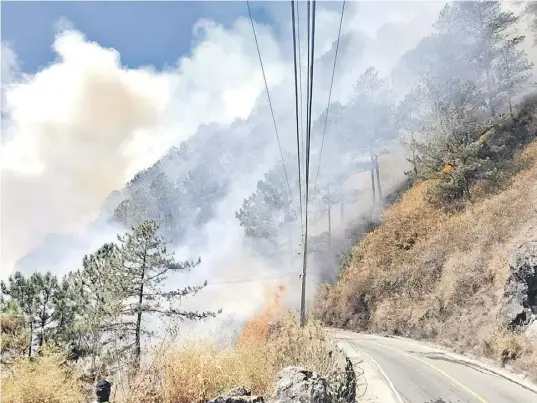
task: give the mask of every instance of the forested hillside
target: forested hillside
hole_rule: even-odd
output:
[[[413,184],[395,204],[386,210],[375,227],[355,246],[335,283],[321,286],[317,296],[316,311],[327,325],[361,331],[386,333],[436,341],[458,349],[492,357],[504,363],[512,363],[536,376],[537,350],[532,326],[536,313],[535,243],[537,239],[536,194],[537,156],[537,96],[532,94],[519,101],[518,94],[531,91],[529,64],[523,52],[517,48],[523,38],[509,38],[506,32],[516,18],[511,14],[503,13],[492,3],[457,3],[445,8],[437,22],[438,34],[421,42],[435,57],[438,68],[429,71],[430,64],[422,64],[422,81],[402,104],[411,105],[407,128],[414,134],[410,147],[411,170],[407,173]],[[462,45],[457,54],[443,55],[436,52],[451,41],[459,41]]]
[[[205,126],[108,197],[86,237],[105,231],[118,236],[81,257],[65,276],[39,270],[47,255],[56,264],[72,247],[89,248],[88,240],[55,234],[18,264],[25,266],[2,283],[2,365],[11,370],[2,386],[8,402],[61,401],[45,385],[50,376],[72,385],[73,394],[62,401],[75,402],[84,397],[83,385],[106,375],[123,385],[121,402],[206,402],[238,380],[258,393],[266,393],[274,384],[278,371],[286,365],[307,364],[337,380],[336,366],[317,319],[330,326],[424,338],[519,364],[520,368],[535,371],[537,359],[534,340],[525,332],[537,314],[534,276],[527,275],[526,294],[513,296],[514,270],[534,258],[521,257],[511,264],[511,251],[536,240],[537,106],[532,66],[523,47],[528,41],[517,28],[522,16],[503,9],[499,2],[453,2],[445,6],[434,25],[434,29],[388,71],[369,65],[353,77],[348,99],[316,100],[318,115],[312,121],[308,217],[304,210],[304,160],[297,155],[304,142],[295,128],[295,111],[288,104],[274,102],[281,138],[275,139],[271,105],[261,95],[250,117],[225,126]],[[222,348],[215,340],[175,345],[186,321],[219,318],[221,301],[248,307],[254,317]],[[280,302],[288,295],[296,302],[303,258],[304,223],[307,218],[311,229],[308,240],[308,298],[316,299],[305,331],[292,314],[280,322],[282,312],[297,307]],[[367,38],[350,30],[341,40],[339,51],[343,60],[361,62]],[[215,277],[228,286],[235,281],[250,281],[249,292],[210,291],[193,307],[183,300],[203,292]],[[250,263],[254,262],[280,283],[264,307],[255,306],[254,293],[264,292],[262,279]],[[212,265],[200,274],[173,282],[174,275],[200,269],[199,249],[212,256]],[[318,71],[330,72],[335,45],[320,58]],[[331,84],[326,77],[318,82],[323,91]],[[20,382],[34,372],[35,383]],[[290,75],[274,92],[291,84]],[[243,275],[238,279],[229,278],[233,269]],[[288,284],[282,276],[292,275]]]

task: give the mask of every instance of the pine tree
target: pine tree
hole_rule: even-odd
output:
[[[494,117],[499,103],[499,84],[494,75],[494,65],[501,53],[505,42],[511,35],[515,24],[519,19],[512,12],[504,11],[499,1],[469,1],[467,2],[454,2],[445,6],[440,15],[436,25],[440,33],[457,39],[458,48],[460,55],[457,62],[467,66],[468,70],[475,72],[475,77],[469,77],[483,88],[491,116]]]
[[[34,337],[37,337],[37,343],[40,348],[46,341],[61,342],[63,336],[70,325],[72,309],[67,299],[67,284],[59,282],[57,277],[49,272],[44,274],[37,272],[27,278],[17,271],[13,276],[9,277],[8,284],[2,283],[2,292],[10,297],[20,308],[24,315],[29,334],[28,339],[28,356],[32,355]]]
[[[144,328],[143,320],[145,315],[161,315],[175,317],[182,319],[200,320],[210,317],[214,317],[216,313],[207,311],[203,312],[185,311],[177,308],[174,303],[184,297],[194,295],[206,286],[206,282],[202,285],[176,290],[166,290],[163,285],[169,274],[183,272],[196,266],[200,261],[194,262],[190,261],[176,262],[173,253],[168,252],[166,246],[168,242],[162,237],[157,235],[158,225],[152,221],[145,221],[132,229],[132,231],[122,236],[118,236],[120,264],[117,275],[121,277],[125,289],[126,303],[122,311],[125,316],[133,319],[134,328],[125,329],[134,337],[134,352],[135,366],[138,367],[140,363],[142,335],[151,335],[150,331]]]
[[[531,20],[530,27],[531,29],[534,33],[534,44],[537,44],[537,3],[528,1],[525,8],[524,12],[530,16]]]
[[[60,314],[57,303],[63,297],[60,295],[60,287],[57,277],[48,272],[44,274],[36,272],[29,279],[35,292],[36,298],[36,324],[38,331],[38,343],[40,347],[46,342],[46,334],[49,330],[48,327],[53,324],[59,318]]]
[[[422,93],[428,103],[427,111],[422,119],[422,136],[414,142],[414,161],[416,173],[414,177],[427,179],[434,178],[438,180],[436,187],[432,189],[431,200],[446,203],[450,203],[462,198],[470,199],[470,186],[473,181],[484,178],[492,172],[491,161],[481,153],[483,143],[481,137],[487,130],[486,122],[481,104],[482,94],[475,84],[458,80],[452,80],[441,86],[430,83],[424,85]]]
[[[3,280],[1,283],[2,294],[9,296],[12,301],[15,301],[22,312],[24,316],[25,326],[28,330],[28,356],[32,356],[32,350],[34,338],[34,330],[35,318],[37,310],[37,299],[35,290],[32,283],[19,272],[15,272],[14,275],[9,277],[7,285]]]
[[[103,359],[110,349],[108,348],[111,342],[121,338],[124,333],[132,324],[126,319],[122,317],[122,311],[127,297],[125,280],[127,280],[118,269],[121,265],[120,254],[116,245],[108,242],[92,254],[84,256],[82,270],[70,274],[68,279],[77,308],[75,322],[71,336],[70,348],[72,357],[90,356],[92,361],[92,371],[97,371],[97,358],[101,358],[102,363],[106,364]],[[119,347],[127,350],[131,347],[127,344]],[[116,356],[122,351],[116,351]]]
[[[160,220],[164,219],[165,215],[170,212],[174,206],[175,198],[177,191],[174,187],[173,183],[170,181],[165,173],[161,172],[151,183],[149,189],[155,205],[158,207],[159,219],[159,225],[161,224]]]
[[[412,164],[412,170],[405,173],[412,178],[416,178],[418,174],[417,159],[417,142],[416,138],[420,133],[422,128],[424,111],[423,104],[423,97],[421,93],[421,87],[417,86],[413,91],[406,95],[404,99],[400,102],[397,108],[396,119],[396,125],[404,140],[403,141],[410,152],[410,156],[406,160]]]
[[[200,226],[210,221],[214,215],[214,204],[224,196],[227,186],[227,182],[219,181],[216,176],[207,165],[202,164],[191,170],[183,181],[182,185],[190,207],[195,209],[194,217],[194,225]]]
[[[236,212],[236,216],[247,237],[254,242],[254,246],[261,251],[268,257],[274,257],[281,253],[282,248],[288,247],[292,254],[292,245],[283,246],[279,244],[283,237],[282,232],[289,223],[296,222],[298,215],[298,207],[295,200],[291,199],[283,167],[280,163],[279,165],[265,173],[264,179],[259,181],[254,193],[243,201],[241,208]],[[295,178],[289,178],[291,184],[296,184]],[[292,191],[299,192],[293,185]]]
[[[379,73],[374,67],[370,67],[359,78],[355,86],[355,96],[352,102],[353,106],[357,112],[354,120],[355,126],[358,131],[358,136],[366,139],[365,144],[370,156],[371,183],[373,199],[376,203],[375,193],[379,194],[378,200],[382,199],[380,192],[380,179],[377,173],[376,157],[377,159],[377,147],[381,142],[394,136],[396,132],[395,127],[395,106],[390,98],[390,92],[385,80],[381,78]]]
[[[366,145],[371,148],[377,143],[385,139],[391,138],[395,133],[393,124],[395,115],[395,106],[392,102],[388,85],[386,81],[382,78],[377,70],[373,67],[369,67],[359,78],[354,87],[355,93],[351,102],[352,107],[356,112],[354,115],[354,122],[358,137],[366,139]]]
[[[0,361],[2,364],[11,358],[23,355],[25,354],[28,348],[28,336],[27,322],[24,314],[16,301],[12,299],[0,303],[0,314],[1,318],[0,322],[1,326],[0,351]]]
[[[513,117],[512,102],[512,97],[518,93],[522,89],[526,87],[531,76],[531,71],[532,65],[528,60],[526,53],[522,50],[518,49],[518,46],[524,39],[523,35],[506,41],[504,45],[500,50],[498,58],[496,62],[495,69],[500,93],[504,94],[508,97],[509,112]]]

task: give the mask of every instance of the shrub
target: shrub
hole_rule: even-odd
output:
[[[255,394],[267,396],[273,391],[278,372],[286,366],[294,365],[304,367],[318,373],[337,384],[337,390],[346,390],[341,384],[348,381],[348,376],[342,375],[343,369],[338,366],[338,357],[333,346],[328,343],[319,322],[311,318],[305,328],[300,328],[296,315],[289,314],[273,325],[263,320],[255,321],[256,325],[246,326],[243,335],[234,347],[220,349],[214,342],[202,340],[172,347],[160,353],[153,366],[143,369],[134,381],[133,386],[122,400],[129,403],[190,403],[205,402],[235,387],[244,386],[250,389]],[[266,327],[260,324],[266,322]]]
[[[39,358],[31,359],[21,357],[16,359],[7,371],[2,372],[2,402],[7,403],[79,403],[84,401],[83,385],[79,380],[75,369],[66,362],[64,355],[57,352],[44,349]]]

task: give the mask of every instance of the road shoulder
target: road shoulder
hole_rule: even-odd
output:
[[[536,393],[537,393],[537,386],[531,382],[524,376],[506,368],[502,368],[491,360],[467,355],[462,355],[454,352],[450,349],[430,342],[424,342],[397,336],[385,336],[363,333],[356,333],[344,330],[334,329],[327,329],[328,336],[336,342],[349,345],[346,347],[352,354],[352,350],[364,360],[363,352],[356,351],[356,350],[349,341],[358,339],[375,341],[389,346],[391,343],[395,343],[395,347],[401,348],[402,345],[406,345],[408,350],[427,352],[435,352],[444,356],[449,357],[460,362],[464,362],[486,372],[493,374],[510,381]],[[367,368],[371,371],[378,373],[375,369],[373,364],[373,368]],[[388,378],[388,387],[390,382]]]
[[[338,338],[336,334],[331,334],[330,338],[344,353],[353,363],[355,372],[357,377],[357,400],[366,403],[404,403],[388,377],[372,357],[358,350],[349,342],[344,339]]]

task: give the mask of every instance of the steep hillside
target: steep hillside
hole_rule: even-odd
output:
[[[404,193],[401,198],[384,213],[378,226],[364,237],[352,250],[347,264],[334,284],[320,286],[316,304],[316,312],[327,325],[360,331],[388,333],[422,339],[431,339],[446,345],[503,360],[513,359],[518,367],[530,371],[537,378],[537,343],[518,331],[502,327],[500,313],[509,272],[508,257],[513,248],[524,242],[537,240],[537,141],[533,130],[533,141],[512,159],[509,170],[504,172],[504,184],[492,190],[488,181],[479,181],[472,187],[472,199],[455,211],[436,207],[428,201],[433,180],[419,182]]]

